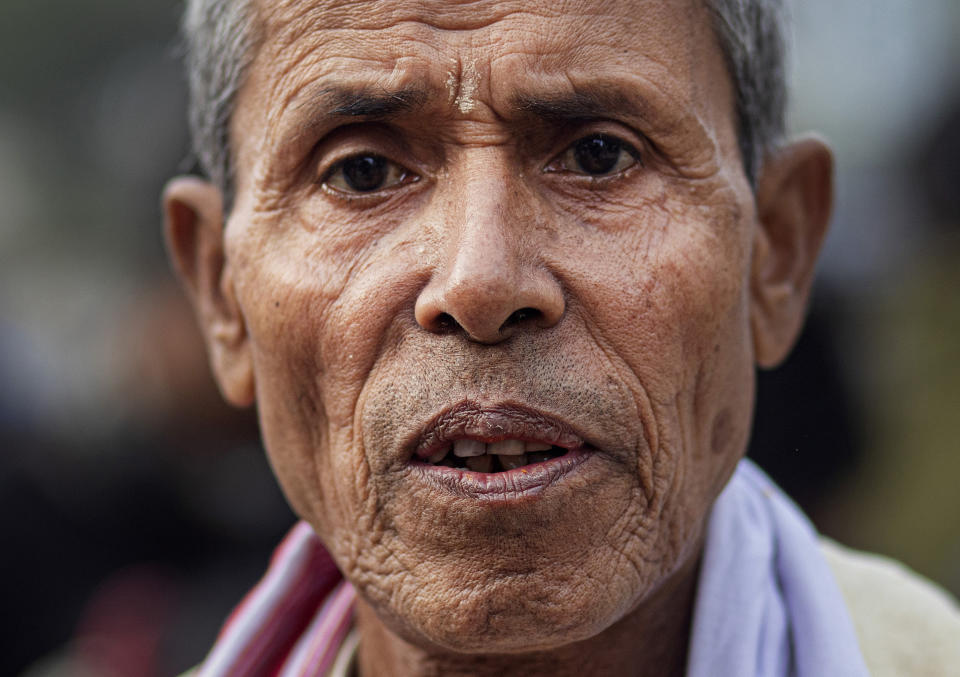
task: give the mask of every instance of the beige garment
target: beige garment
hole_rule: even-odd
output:
[[[852,550],[827,539],[822,539],[822,551],[835,576],[851,615],[866,663],[873,677],[960,677],[960,607],[948,593],[895,561],[885,557]]]

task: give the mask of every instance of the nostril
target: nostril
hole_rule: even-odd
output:
[[[509,316],[500,328],[501,330],[521,324],[529,320],[534,320],[539,319],[543,315],[541,311],[537,309],[528,307],[516,310]]]
[[[449,313],[441,313],[436,317],[435,324],[436,330],[442,332],[448,332],[456,329],[458,325],[455,319]]]

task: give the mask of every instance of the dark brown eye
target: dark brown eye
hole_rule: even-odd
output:
[[[382,187],[387,174],[387,164],[384,158],[378,156],[367,155],[353,157],[344,161],[341,169],[346,183],[351,189],[363,192],[371,191]]]
[[[335,190],[348,193],[368,193],[390,187],[414,178],[398,165],[379,155],[368,153],[363,153],[348,157],[334,165],[323,180],[324,184]]]
[[[603,176],[623,171],[638,162],[639,153],[630,145],[614,136],[603,134],[592,134],[576,141],[560,156],[558,169],[593,176]]]

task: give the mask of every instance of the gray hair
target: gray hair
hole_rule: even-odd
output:
[[[258,34],[253,0],[188,0],[182,27],[185,41],[189,88],[189,119],[194,153],[202,169],[223,192],[225,207],[229,212],[233,195],[233,166],[229,136],[229,125],[237,93],[242,85],[245,72],[253,58]],[[787,95],[785,67],[787,20],[783,0],[703,0],[713,17],[714,29],[735,89],[738,140],[746,175],[752,184],[764,156],[781,143],[785,130]]]
[[[738,139],[746,175],[753,184],[764,157],[782,142],[785,134],[788,97],[786,68],[788,21],[784,0],[706,0],[707,7],[714,17],[714,28],[734,86],[735,94]]]
[[[189,92],[188,120],[191,134],[193,152],[202,170],[223,193],[225,211],[232,207],[234,184],[234,168],[229,135],[229,128],[237,94],[243,84],[245,72],[254,58],[257,37],[255,9],[252,0],[188,0],[182,24]]]

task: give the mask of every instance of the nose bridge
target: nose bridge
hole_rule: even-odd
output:
[[[509,188],[504,181],[491,176],[475,175],[458,191],[460,203],[451,216],[449,237],[452,245],[448,250],[447,288],[452,292],[462,289],[483,294],[505,294],[515,287],[517,268],[522,258],[520,236],[510,225]]]
[[[563,311],[563,299],[559,285],[539,262],[534,242],[528,237],[534,217],[531,203],[523,201],[521,188],[504,163],[496,161],[492,149],[488,149],[487,161],[465,170],[458,179],[451,175],[441,213],[444,257],[435,274],[417,300],[416,316],[419,324],[432,332],[459,326],[472,340],[494,344],[511,335],[523,325],[547,326],[556,323]]]

